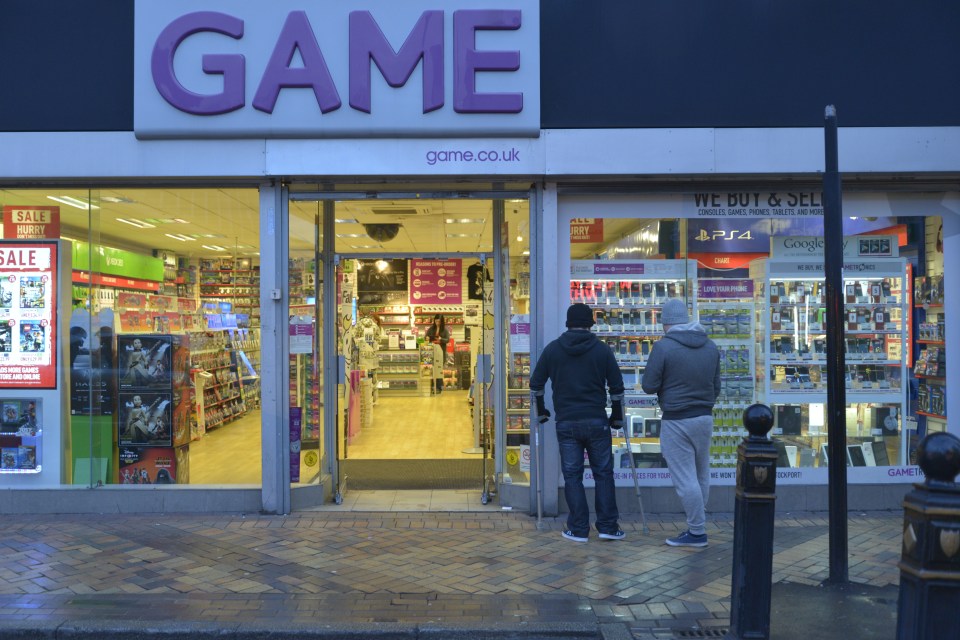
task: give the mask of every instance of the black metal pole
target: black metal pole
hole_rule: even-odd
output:
[[[844,296],[842,274],[843,260],[842,190],[838,164],[838,141],[836,108],[832,105],[826,107],[824,132],[825,146],[825,170],[823,178],[825,283],[826,302],[827,366],[828,381],[827,390],[828,474],[829,511],[829,583],[848,583],[847,479],[846,458],[846,420],[844,326]]]

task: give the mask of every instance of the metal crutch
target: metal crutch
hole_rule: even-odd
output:
[[[632,431],[632,421],[628,421],[624,426],[624,430],[630,469],[631,469],[637,498],[642,520],[642,529],[643,533],[648,535],[650,532],[646,519],[640,491],[638,476],[631,443]]]
[[[543,525],[542,521],[543,509],[543,473],[542,469],[544,457],[542,448],[543,446],[543,426],[545,421],[541,421],[539,415],[535,421],[534,439],[536,457],[535,461],[536,467],[536,481],[537,485],[536,496],[537,519],[536,524],[536,529],[541,530]]]

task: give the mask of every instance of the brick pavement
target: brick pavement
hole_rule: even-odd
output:
[[[308,512],[283,517],[252,515],[3,516],[0,543],[0,628],[71,624],[148,624],[158,627],[173,621],[238,629],[263,625],[317,628],[330,624],[410,631],[454,625],[476,628],[553,629],[555,634],[618,637],[671,637],[677,629],[711,629],[728,623],[733,524],[729,516],[714,517],[709,526],[710,548],[694,550],[665,547],[662,539],[679,531],[683,523],[667,520],[650,521],[651,535],[643,535],[638,518],[624,519],[627,541],[578,544],[561,539],[562,519],[545,519],[541,531],[532,517],[518,512],[380,513]],[[822,514],[777,517],[773,582],[815,586],[828,577],[827,519]],[[874,587],[897,585],[902,513],[850,514],[850,581]]]

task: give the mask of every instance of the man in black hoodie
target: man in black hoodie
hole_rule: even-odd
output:
[[[552,414],[545,408],[544,392],[547,380],[551,380],[556,418],[556,430],[565,485],[564,490],[569,513],[563,537],[576,542],[587,542],[589,531],[589,509],[583,484],[584,450],[588,456],[595,483],[596,527],[602,540],[621,540],[626,536],[619,527],[614,482],[611,428],[620,429],[623,424],[623,403],[624,383],[614,353],[589,330],[595,324],[592,310],[586,304],[576,303],[568,308],[566,325],[568,330],[545,347],[530,379],[530,388],[536,403],[539,422],[546,422]],[[606,411],[608,387],[612,403],[612,415],[608,418]]]

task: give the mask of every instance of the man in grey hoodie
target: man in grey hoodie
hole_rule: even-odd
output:
[[[708,545],[705,510],[709,494],[710,450],[713,422],[713,407],[720,393],[720,373],[719,350],[699,323],[690,321],[686,304],[680,299],[668,299],[660,312],[665,335],[654,344],[647,361],[641,384],[644,392],[657,395],[662,414],[661,437],[661,450],[671,472],[675,488],[685,511],[688,529],[679,535],[665,540],[669,546],[704,547]]]
[[[538,420],[544,424],[552,414],[545,407],[544,391],[548,379],[552,382],[553,400],[556,416],[556,429],[564,481],[564,493],[569,511],[566,528],[561,535],[568,540],[584,543],[588,541],[589,525],[589,509],[583,484],[584,451],[588,456],[595,483],[595,506],[598,537],[603,540],[621,540],[626,536],[619,526],[614,484],[611,428],[622,429],[624,383],[617,360],[610,348],[599,340],[589,329],[595,323],[592,311],[586,304],[576,303],[568,308],[566,325],[568,330],[545,347],[538,359],[529,384],[537,408]],[[612,415],[608,417],[606,411],[608,387],[612,403]]]

